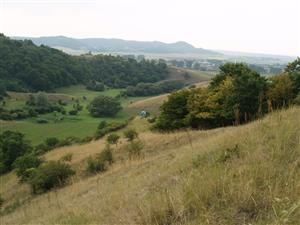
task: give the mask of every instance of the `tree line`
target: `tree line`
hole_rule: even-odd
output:
[[[299,58],[286,66],[284,73],[268,78],[262,76],[245,64],[240,63],[236,64],[232,63],[227,63],[221,66],[219,74],[216,75],[208,87],[195,88],[182,90],[171,94],[166,102],[160,108],[161,113],[154,127],[160,130],[171,130],[185,127],[202,128],[210,128],[245,123],[251,121],[260,117],[271,111],[287,107],[293,104],[300,104],[300,58]]]
[[[130,85],[135,85],[141,82],[149,83],[159,81],[167,77],[168,72],[166,64],[160,61],[146,60],[137,61],[130,58],[126,59],[119,56],[103,55],[90,55],[72,56],[55,49],[43,45],[39,46],[34,45],[31,40],[12,40],[0,33],[0,95],[3,96],[6,90],[13,91],[47,91],[59,87],[77,84],[87,84],[91,81],[99,82],[109,87],[120,88],[124,88]]]
[[[135,86],[128,86],[125,91],[122,91],[120,95],[123,96],[148,96],[157,95],[165,93],[168,93],[183,88],[185,84],[183,81],[177,80],[168,80],[170,81],[165,81],[154,83],[140,83]]]

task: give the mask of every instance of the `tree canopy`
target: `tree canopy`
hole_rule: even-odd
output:
[[[168,99],[160,108],[161,113],[158,118],[155,127],[161,130],[168,130],[177,129],[188,126],[196,128],[209,128],[236,124],[245,123],[260,117],[274,108],[278,109],[298,102],[297,94],[299,93],[300,69],[300,60],[298,59],[287,66],[285,73],[267,79],[248,67],[246,64],[238,63],[228,63],[220,66],[220,72],[213,79],[208,87],[195,88],[190,90],[179,91],[169,95]]]
[[[121,104],[116,98],[107,96],[98,96],[97,98],[96,96],[88,106],[88,109],[91,115],[95,117],[102,117],[109,116],[113,116],[122,109]]]
[[[24,139],[24,135],[18,132],[8,131],[6,131],[1,134],[0,135],[0,174],[3,173],[10,171],[13,167],[13,164],[17,158],[23,155],[31,149],[31,147],[29,143]]]
[[[103,55],[91,56],[93,55],[72,56],[58,50],[43,45],[39,46],[34,45],[31,41],[27,40],[23,41],[17,40],[13,40],[0,34],[0,81],[3,86],[2,89],[13,91],[27,91],[25,90],[35,91],[50,90],[59,87],[77,84],[86,84],[90,81],[100,82],[107,86],[111,87],[122,88],[142,82],[148,82],[148,83],[160,81],[166,77],[168,72],[166,64],[160,61],[151,61],[143,60],[139,62],[134,59],[123,58],[119,56]]]

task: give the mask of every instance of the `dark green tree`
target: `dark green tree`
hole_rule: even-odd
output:
[[[23,155],[31,150],[31,146],[30,146],[29,142],[24,139],[24,135],[22,133],[10,131],[4,131],[0,136],[0,174],[5,173],[9,171],[13,168],[13,164],[17,158]]]
[[[289,76],[290,78],[293,82],[293,97],[296,97],[298,93],[300,90],[300,59],[299,56],[296,60],[290,63],[286,66],[285,71]]]
[[[188,99],[190,92],[187,90],[183,90],[171,94],[168,96],[168,100],[164,102],[160,108],[161,113],[160,114],[154,127],[160,130],[170,130],[177,129],[183,127],[187,125],[185,119],[188,113],[187,105]]]
[[[88,109],[90,113],[93,117],[113,116],[117,113],[122,109],[121,104],[117,99],[112,97],[106,96],[99,96],[95,98],[94,98],[92,102],[88,105]]]

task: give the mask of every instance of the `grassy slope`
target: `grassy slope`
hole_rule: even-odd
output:
[[[104,145],[102,140],[84,145],[66,147],[49,152],[46,158],[50,160],[56,160],[68,152],[73,152],[72,166],[77,169],[77,176],[72,180],[72,184],[56,191],[42,195],[31,197],[27,186],[18,184],[15,176],[11,173],[1,177],[1,192],[5,201],[3,208],[12,208],[10,213],[2,214],[2,224],[191,224],[270,224],[299,224],[300,214],[300,108],[294,108],[286,111],[273,113],[262,120],[244,126],[223,128],[206,131],[194,131],[163,134],[153,133],[146,131],[148,126],[144,120],[135,119],[131,125],[142,131],[140,138],[145,144],[143,151],[144,158],[129,161],[127,154],[124,149],[125,141],[114,150],[115,162],[107,172],[95,176],[87,177],[83,173],[86,157],[101,151]]]

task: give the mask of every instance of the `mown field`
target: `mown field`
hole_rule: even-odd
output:
[[[86,106],[91,102],[93,98],[99,95],[103,95],[115,97],[124,89],[111,89],[100,92],[87,90],[84,85],[76,85],[57,89],[52,93],[48,93],[48,100],[57,101],[60,99],[68,103],[65,107],[67,112],[72,109],[73,103],[74,105],[77,99],[84,109],[76,116],[64,115],[64,119],[61,121],[55,121],[56,113],[51,113],[39,116],[46,119],[50,122],[46,124],[40,124],[36,122],[36,118],[31,118],[15,121],[0,121],[0,133],[6,130],[10,130],[19,131],[25,134],[28,139],[35,145],[39,144],[49,137],[56,137],[60,139],[72,136],[81,138],[89,136],[93,136],[99,123],[103,120],[110,122],[113,121],[124,121],[132,117],[137,115],[140,110],[147,110],[152,113],[157,114],[158,112],[158,108],[165,98],[158,97],[159,101],[155,99],[151,100],[154,96],[144,97],[129,97],[120,99],[123,109],[114,117],[94,118],[90,116]],[[183,69],[171,68],[170,71],[169,80],[185,80],[189,83],[195,83],[209,80],[212,75],[204,72],[192,71],[188,71]],[[10,98],[7,98],[5,108],[10,109],[24,106],[27,99],[28,99],[29,93],[21,93],[9,92]],[[186,79],[183,75],[186,71],[191,75]],[[142,102],[148,98],[150,102]]]

